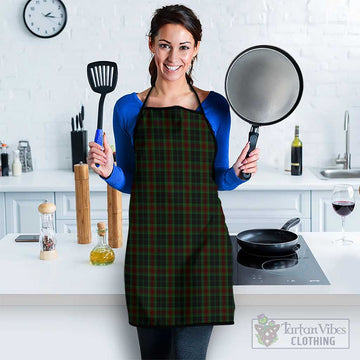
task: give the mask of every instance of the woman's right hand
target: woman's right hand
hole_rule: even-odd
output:
[[[90,167],[94,170],[94,172],[103,177],[106,178],[110,176],[112,172],[114,164],[113,157],[113,153],[111,148],[107,140],[105,132],[103,138],[103,143],[104,147],[103,148],[98,144],[92,141],[89,144],[90,149],[88,153],[87,162]],[[99,164],[100,166],[98,167],[94,164]]]

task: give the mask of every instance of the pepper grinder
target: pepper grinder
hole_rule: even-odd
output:
[[[122,227],[122,196],[121,192],[115,189],[107,184],[107,203],[108,225],[108,241],[109,245],[113,248],[118,248],[122,247],[123,240]],[[114,146],[112,145],[111,147],[113,151],[114,164],[116,165],[116,155]]]
[[[74,165],[75,186],[76,204],[76,212],[77,234],[77,242],[80,244],[88,244],[92,242],[91,231],[90,201],[89,180],[89,169],[87,164],[80,163]]]
[[[41,218],[41,225],[39,242],[40,246],[40,260],[51,260],[57,258],[57,250],[55,249],[56,245],[54,226],[54,213],[57,207],[52,203],[45,202],[40,204],[38,208]]]

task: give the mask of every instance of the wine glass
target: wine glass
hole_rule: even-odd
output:
[[[332,194],[332,205],[334,210],[337,214],[341,216],[342,220],[342,237],[334,242],[341,245],[349,245],[353,243],[353,241],[345,238],[345,217],[351,213],[354,209],[355,204],[353,187],[351,185],[343,184],[338,184],[334,186]]]

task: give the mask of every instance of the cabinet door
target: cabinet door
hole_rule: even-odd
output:
[[[56,201],[57,211],[56,224],[57,232],[62,233],[77,233],[76,214],[76,201],[74,192],[56,192]],[[99,221],[103,221],[107,222],[108,215],[107,214],[107,192],[90,192],[90,205],[91,229],[93,236],[93,242],[95,238],[97,229],[97,224]],[[128,229],[128,211],[130,198],[129,194],[122,194],[122,224],[123,238],[125,240]]]
[[[59,220],[72,219],[76,219],[76,203],[75,192],[56,192],[57,218]],[[90,192],[90,206],[91,218],[103,220],[107,219],[107,192]]]
[[[7,232],[6,232],[5,213],[5,195],[4,193],[0,193],[0,239],[5,236]]]
[[[67,219],[65,220],[58,220],[56,221],[57,227],[57,232],[60,233],[71,233],[76,234],[77,232],[77,226],[76,219]],[[93,236],[94,237],[97,231],[97,223],[101,220],[92,220],[91,223],[91,232]]]
[[[39,233],[40,229],[40,216],[38,210],[39,205],[46,200],[50,202],[54,203],[54,192],[20,192],[18,193],[6,193],[5,196],[6,218],[6,225],[7,233],[23,233],[27,232],[32,233]]]
[[[229,233],[232,234],[236,234],[242,231],[253,229],[280,229],[290,218],[270,218],[272,219],[265,218],[261,219],[257,218],[249,219],[250,218],[244,219],[240,219],[235,222],[235,221],[230,222],[226,221]],[[301,232],[311,232],[311,220],[307,219],[301,218],[299,224],[293,227],[289,230],[296,233]]]
[[[251,191],[245,191],[237,190],[229,192],[219,192],[219,196],[221,201],[227,225],[230,233],[234,233],[253,228],[281,228],[286,222],[292,218],[298,217],[302,220],[297,227],[292,228],[293,231],[311,231],[310,222],[310,191],[271,191],[267,190]]]
[[[331,201],[332,191],[312,191],[312,231],[329,232],[341,232],[341,217],[335,213],[332,207]],[[346,217],[345,222],[345,230],[359,232],[360,230],[360,197],[358,191],[358,187],[354,185],[355,197],[355,206],[354,210],[351,214]]]
[[[72,220],[76,221],[76,201],[74,192],[58,192],[55,194],[56,200],[57,212],[57,216],[58,224],[60,220]],[[96,221],[107,221],[107,192],[90,192],[90,210],[92,226],[94,222],[96,227]],[[123,225],[128,223],[128,213],[130,197],[129,194],[122,193],[122,211]],[[67,231],[71,229],[73,230],[74,228],[71,221],[64,221],[61,226],[65,226],[64,232],[72,232],[74,231]],[[61,229],[57,231],[62,232]]]
[[[77,232],[77,228],[76,219],[72,220],[68,219],[70,220],[57,220],[56,223],[57,232],[60,233],[69,233],[76,234]],[[97,222],[100,220],[92,220],[91,223],[92,241],[94,242],[96,238],[97,228]],[[123,241],[125,241],[127,237],[128,229],[128,224],[123,222],[122,230],[123,236]]]

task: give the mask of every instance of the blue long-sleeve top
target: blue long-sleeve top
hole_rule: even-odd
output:
[[[134,132],[137,118],[143,104],[135,92],[121,97],[115,104],[113,115],[113,127],[115,140],[117,165],[113,169],[112,174],[105,180],[109,185],[120,191],[131,194],[131,190],[135,169]],[[229,167],[229,153],[230,112],[229,106],[226,100],[221,94],[211,91],[201,105],[213,131],[217,142],[217,151],[214,163],[215,173],[215,181],[219,190],[232,190],[244,182],[235,173],[233,167]],[[201,111],[200,106],[196,111]]]

